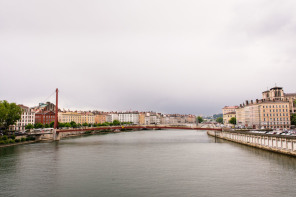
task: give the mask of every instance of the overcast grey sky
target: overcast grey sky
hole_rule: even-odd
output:
[[[1,68],[0,85],[0,99],[32,106],[44,101],[56,88],[60,88],[60,107],[68,109],[127,110],[151,110],[167,113],[180,113],[207,114],[220,113],[223,105],[237,105],[248,99],[261,98],[261,92],[276,85],[284,87],[284,92],[296,92],[295,82],[296,66],[296,0],[198,0],[50,0],[0,0],[0,64]]]

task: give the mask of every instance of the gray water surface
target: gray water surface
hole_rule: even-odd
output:
[[[0,196],[80,196],[122,196],[126,197],[141,196],[179,196],[222,196],[226,197],[249,196],[271,197],[286,196],[296,196],[296,158],[269,152],[221,140],[216,142],[214,138],[207,136],[206,132],[182,130],[162,130],[160,131],[142,131],[90,136],[65,139],[58,142],[37,143],[4,148],[0,148]]]

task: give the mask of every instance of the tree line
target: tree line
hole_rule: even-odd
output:
[[[58,122],[58,128],[75,128],[88,127],[92,127],[109,126],[114,126],[125,125],[129,125],[133,123],[131,122],[121,122],[117,120],[112,121],[114,122],[96,123],[92,124],[90,123],[86,123],[86,122],[82,124],[78,123],[78,124],[74,121],[72,121],[68,123],[64,123]],[[33,129],[48,128],[53,128],[54,126],[54,121],[49,124],[43,124],[39,123],[31,124],[26,125],[25,128],[27,130]]]

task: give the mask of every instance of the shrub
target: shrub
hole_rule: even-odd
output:
[[[22,140],[19,139],[15,139],[15,142],[18,143]]]
[[[2,138],[3,141],[7,140],[8,138],[5,134]]]
[[[15,135],[13,135],[11,136],[9,137],[14,140],[15,139]]]
[[[21,143],[22,142],[26,141],[26,138],[22,137],[21,139]]]
[[[15,143],[15,140],[11,139],[10,140],[9,138],[8,143],[12,144],[10,143]]]
[[[0,143],[1,144],[5,144],[5,141],[1,140]]]
[[[91,131],[87,131],[83,134],[91,134]]]

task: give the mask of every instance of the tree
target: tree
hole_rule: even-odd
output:
[[[44,128],[44,125],[40,123],[35,123],[34,126],[34,128],[38,129],[39,128]]]
[[[221,125],[223,122],[223,118],[222,117],[218,117],[216,120],[216,122],[220,123]]]
[[[234,124],[235,126],[236,122],[236,118],[234,117],[232,117],[229,121],[230,124]]]
[[[202,117],[200,116],[197,117],[197,122],[200,123],[202,123],[204,121]]]
[[[49,124],[45,124],[44,127],[45,128],[49,128],[50,127]]]
[[[21,115],[23,111],[20,106],[19,106],[14,103],[8,103],[5,99],[4,101],[0,101],[0,126],[3,126],[6,130],[8,129],[10,125],[14,125],[17,121],[21,119]]]
[[[68,127],[67,128],[71,127],[71,124],[69,123],[65,123],[64,127]]]
[[[292,114],[291,117],[291,125],[296,125],[296,114]]]
[[[72,128],[76,128],[77,126],[76,122],[75,121],[71,121],[70,124]]]
[[[120,125],[120,121],[118,120],[114,120],[113,123],[113,125],[117,126],[115,125]]]
[[[53,128],[54,126],[54,122],[53,120],[50,124],[50,128]]]
[[[88,122],[87,124],[86,122],[81,125],[85,127],[88,126]]]
[[[34,128],[34,125],[30,124],[29,124],[24,127],[26,128],[24,129],[29,130]]]

